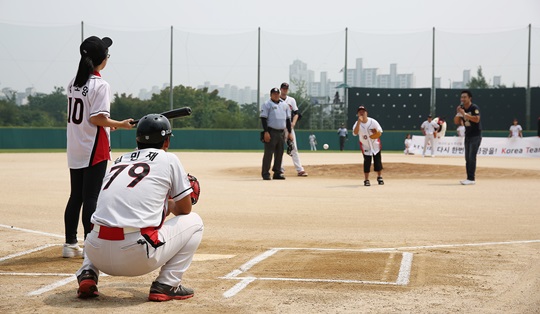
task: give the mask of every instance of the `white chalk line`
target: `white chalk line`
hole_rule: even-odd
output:
[[[0,272],[0,275],[17,276],[49,276],[66,277],[73,276],[73,274],[71,273],[32,273],[12,272]]]
[[[452,244],[429,245],[423,246],[410,246],[406,247],[386,248],[374,248],[360,249],[320,248],[275,248],[281,250],[307,250],[330,251],[360,252],[384,252],[406,250],[417,250],[422,249],[441,248],[464,247],[484,246],[499,245],[525,244],[534,243],[540,243],[540,240],[519,240],[515,241],[489,242],[472,243]]]
[[[6,260],[14,258],[32,253],[38,251],[54,246],[58,246],[62,244],[48,244],[36,248],[21,252],[13,254],[0,258],[0,262],[2,262]]]
[[[396,282],[397,285],[408,285],[410,281],[411,268],[412,268],[413,253],[407,252],[403,252],[402,257],[400,268]]]
[[[27,294],[29,296],[36,296],[52,290],[56,288],[60,287],[77,280],[76,276],[73,274],[69,277],[64,279],[45,286],[39,289],[32,291]]]
[[[252,277],[245,277],[247,278],[242,278],[242,280],[230,289],[223,294],[223,295],[225,298],[229,298],[235,295],[242,290],[249,284],[258,278]]]
[[[33,233],[43,235],[49,236],[57,238],[63,238],[66,236],[57,234],[45,232],[33,230],[21,228],[16,227],[2,224],[0,224],[0,227],[7,229],[25,232],[29,233]],[[82,241],[82,239],[77,239],[80,241]]]
[[[226,298],[229,298],[234,296],[248,286],[252,282],[256,280],[275,281],[311,282],[340,283],[366,284],[387,285],[405,285],[409,283],[410,272],[412,263],[412,253],[406,252],[402,252],[402,260],[399,273],[396,282],[380,281],[353,280],[341,279],[300,278],[290,278],[268,277],[238,277],[238,276],[258,263],[271,256],[280,250],[279,248],[274,248],[263,253],[244,264],[239,268],[220,278],[223,279],[231,279],[242,280],[222,295]],[[347,251],[349,250],[331,249],[313,249],[313,250],[336,251]],[[394,251],[390,251],[390,255],[393,258]],[[309,248],[305,248],[302,250],[310,250]]]
[[[536,243],[540,243],[540,240],[522,240],[518,241],[484,242],[479,243],[449,244],[388,248],[353,249],[325,248],[274,248],[247,262],[238,269],[234,270],[220,279],[236,279],[243,280],[223,294],[224,297],[229,298],[235,295],[255,280],[299,281],[316,282],[330,282],[353,283],[392,285],[397,285],[401,286],[409,284],[411,271],[412,267],[413,253],[407,252],[403,252],[400,268],[396,282],[376,281],[333,280],[319,279],[280,278],[237,277],[242,273],[256,264],[281,250],[304,250],[327,251],[364,252],[375,252],[388,253],[397,251],[426,249],[445,248],[470,247],[480,246],[507,245]]]
[[[225,278],[233,278],[244,272],[248,270],[256,264],[278,252],[281,249],[270,249],[249,261],[244,264],[237,269],[234,270],[225,276]]]

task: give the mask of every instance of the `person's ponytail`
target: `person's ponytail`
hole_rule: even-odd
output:
[[[78,68],[76,76],[74,82],[74,86],[77,87],[83,87],[86,83],[93,72],[94,70],[94,66],[92,61],[91,58],[87,57],[81,57]]]

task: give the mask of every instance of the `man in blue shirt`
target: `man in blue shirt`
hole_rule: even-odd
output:
[[[262,164],[262,169],[261,173],[263,180],[271,180],[270,173],[272,158],[274,158],[274,164],[272,168],[273,173],[273,179],[283,180],[285,178],[281,171],[282,160],[284,149],[284,136],[285,128],[288,132],[288,139],[293,140],[291,124],[291,111],[289,105],[280,99],[280,90],[277,88],[272,88],[270,92],[270,98],[261,108],[260,116],[264,132],[264,152]]]

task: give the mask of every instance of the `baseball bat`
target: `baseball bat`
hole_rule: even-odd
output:
[[[176,118],[191,115],[192,111],[190,107],[181,107],[183,108],[179,108],[171,110],[161,113],[161,115],[162,115],[170,120]],[[139,119],[132,121],[131,124],[136,125],[139,121]]]

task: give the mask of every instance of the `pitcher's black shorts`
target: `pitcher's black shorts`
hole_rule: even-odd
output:
[[[379,151],[376,155],[372,156],[373,155],[363,155],[364,157],[364,173],[369,173],[370,171],[372,159],[373,159],[374,165],[374,171],[380,171],[383,169],[382,165],[382,161],[381,152]]]

